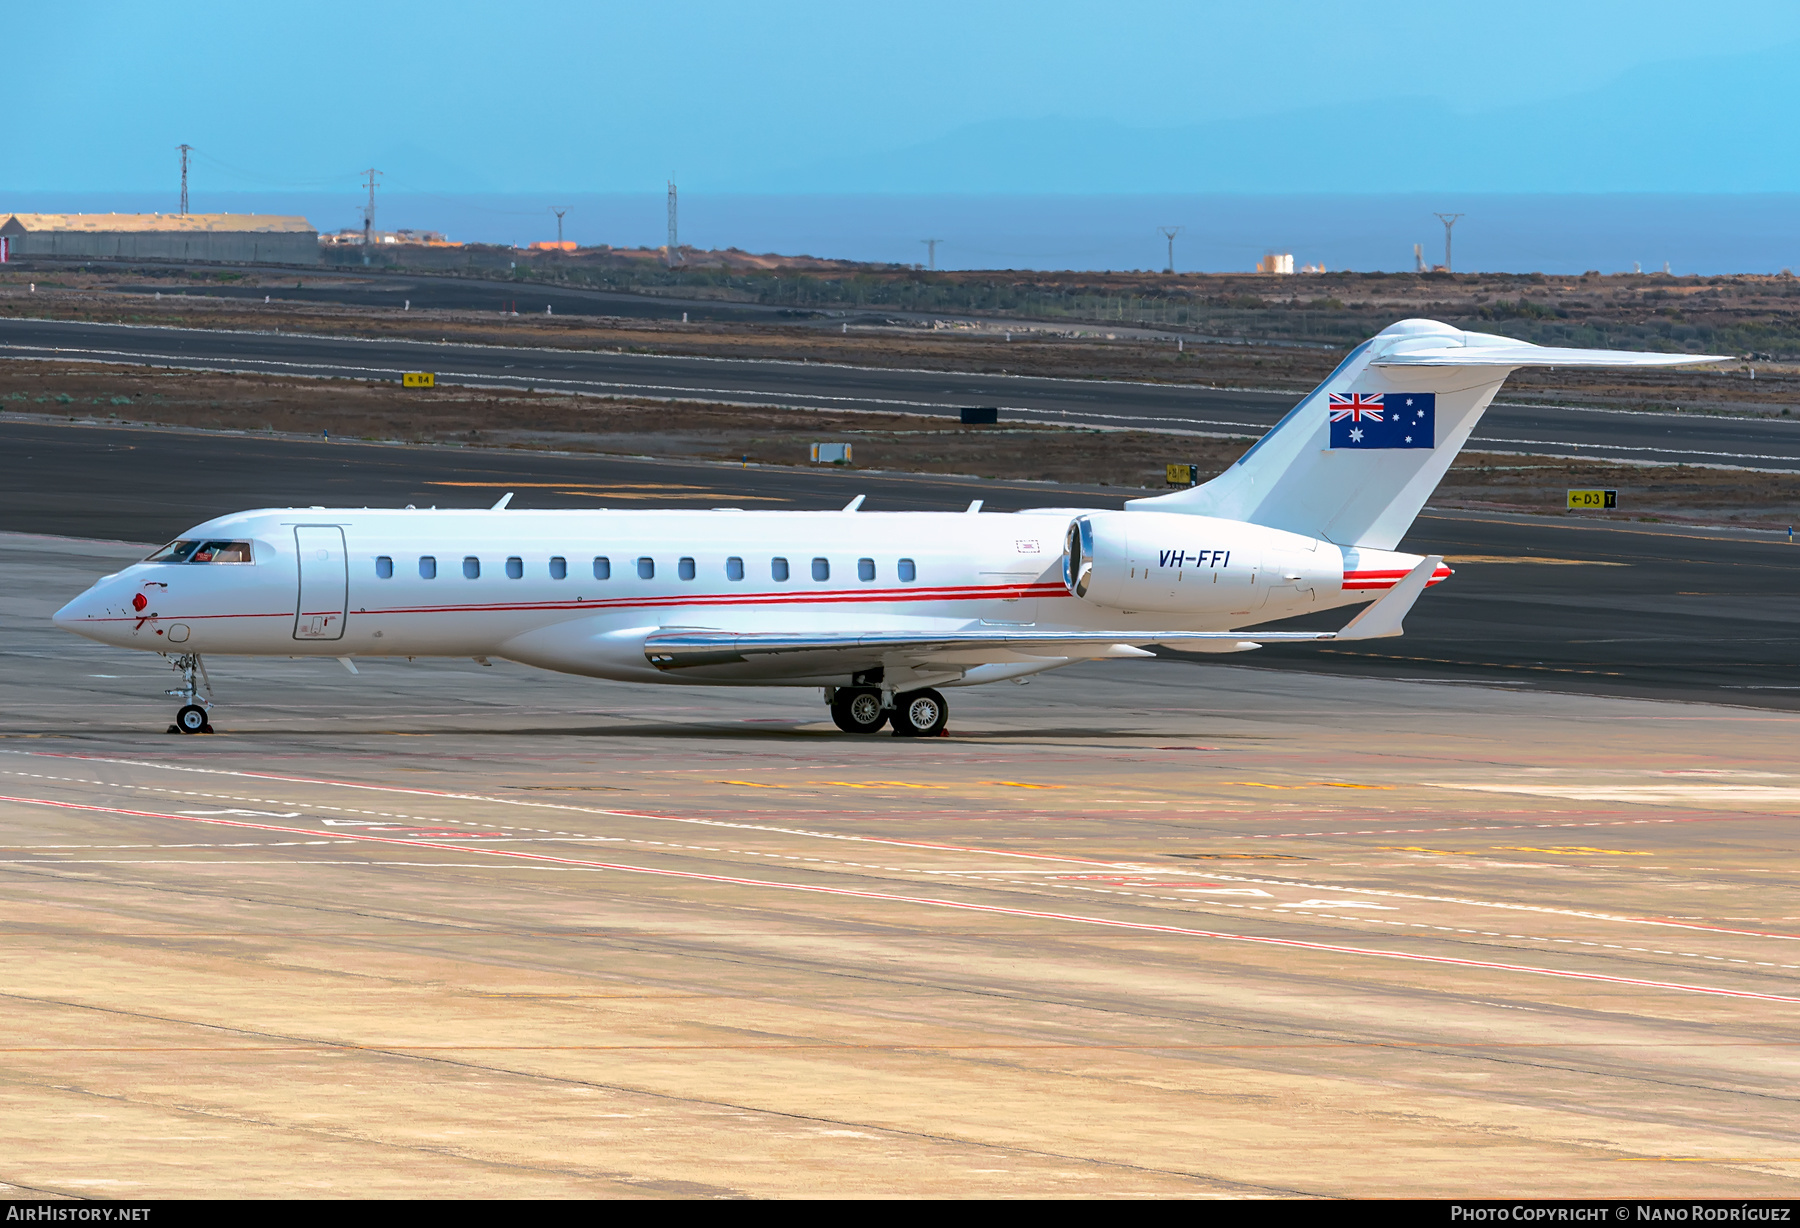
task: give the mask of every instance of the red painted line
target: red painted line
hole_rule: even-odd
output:
[[[1397,581],[1381,581],[1351,582],[1347,581],[1340,586],[1343,591],[1359,591],[1380,590],[1385,591],[1393,588]],[[1448,577],[1438,576],[1427,581],[1426,587],[1432,587],[1442,583]]]
[[[1404,569],[1369,569],[1344,572],[1341,588],[1345,590],[1389,589],[1410,572]],[[1442,582],[1454,573],[1449,566],[1439,566],[1426,584],[1430,587]]]
[[[626,810],[554,804],[414,787],[390,786],[326,778],[312,778],[236,769],[192,768],[96,755],[61,752],[25,751],[27,756],[108,763],[263,780],[281,783],[297,783],[403,795],[483,802],[492,805],[508,805],[531,809],[550,809],[590,815],[626,817],[741,830],[762,830],[834,840],[937,851],[966,852],[1013,858],[1116,868],[1120,863],[1068,856],[971,847],[874,836],[821,832],[800,828],[790,828]]]
[[[387,607],[353,612],[373,614],[441,613],[552,609],[625,609],[710,606],[738,607],[743,606],[806,604],[897,603],[1063,597],[1069,595],[1061,584],[1055,586],[917,590],[902,593],[842,591],[814,593],[738,595],[730,594],[599,599],[592,601],[519,603],[406,607]]]
[[[441,613],[477,613],[531,611],[641,609],[704,606],[742,606],[805,604],[898,603],[1064,597],[1070,596],[1060,583],[1029,586],[980,587],[874,591],[842,590],[820,593],[684,596],[597,599],[590,601],[530,602],[357,609],[347,612],[366,616]],[[120,622],[154,618],[160,621],[192,621],[215,618],[292,618],[293,611],[266,613],[224,614],[153,614],[83,620],[90,623]],[[335,610],[309,613],[342,613]]]
[[[270,613],[198,614],[175,614],[165,615],[158,613],[120,617],[97,618],[93,617],[82,619],[83,623],[91,624],[96,623],[161,621],[197,621],[210,619],[255,618],[276,618],[291,619],[297,616],[293,612],[285,611]]]
[[[232,769],[194,769],[171,765],[63,752],[23,751],[27,756],[111,763],[257,779],[454,800],[462,800],[602,816],[614,816],[741,830],[758,830],[858,843],[943,852],[954,852],[1142,872],[1142,863],[1110,861],[1062,854],[1051,854],[853,834],[636,811],[536,802],[402,786],[389,786],[324,778],[310,778]],[[1568,913],[1592,919],[1731,935],[1800,940],[1800,934],[1739,929],[1666,919],[1563,910]],[[1447,897],[1425,897],[1428,901],[1557,915],[1557,910]],[[1376,833],[1289,832],[1258,835],[1249,839],[1323,838],[1335,835]],[[1684,818],[1654,820],[1663,823],[1720,822],[1738,817],[1707,814]],[[1211,811],[1211,816],[1288,821],[1292,816],[1269,815]],[[1527,823],[1496,828],[1477,826],[1467,830],[1512,830],[1518,827],[1541,827],[1545,824]],[[1621,811],[1575,811],[1571,814],[1616,814]],[[1399,834],[1440,829],[1395,829]],[[1263,881],[1239,875],[1247,881]]]
[[[109,763],[264,780],[281,783],[295,783],[452,800],[474,801],[532,809],[550,809],[590,815],[624,817],[741,830],[762,830],[834,840],[931,851],[967,853],[1097,867],[1141,869],[1137,865],[1076,856],[1029,852],[854,834],[845,834],[648,812],[547,803],[404,786],[390,786],[326,778],[312,778],[235,769],[197,768],[67,752],[25,751],[28,756]]]
[[[1398,579],[1410,574],[1410,569],[1361,569],[1343,572],[1345,578],[1389,578]],[[1448,575],[1452,573],[1452,569],[1446,565],[1440,565],[1432,574],[1437,575]]]
[[[547,854],[344,832],[87,805],[47,799],[0,796],[0,801],[107,814],[164,819],[179,822],[421,848],[669,878],[798,892],[1061,922],[1091,926],[1440,965],[1509,972],[1731,998],[1800,1004],[1800,997],[1533,966],[1269,937],[1055,912],[811,884],[799,884],[561,857]]]

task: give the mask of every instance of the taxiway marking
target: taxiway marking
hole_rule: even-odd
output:
[[[1301,915],[1364,924],[1379,924],[1441,933],[1521,941],[1564,944],[1633,953],[1712,960],[1784,970],[1800,970],[1800,965],[1707,955],[1577,939],[1489,931],[1423,922],[1377,919],[1359,915],[1318,911],[1322,908],[1383,907],[1349,901],[1308,900],[1297,904],[1254,904],[1219,900],[1195,901],[1192,894],[1253,896],[1272,899],[1269,893],[1253,888],[1229,888],[1134,882],[1140,888],[1159,887],[1164,891],[1180,891],[1182,895],[1158,894],[1155,890],[1124,890],[1125,880],[1104,879],[1114,886],[1100,887],[1069,880],[1099,877],[1063,875],[1035,880],[1006,876],[1006,872],[900,866],[734,848],[725,849],[643,838],[605,836],[473,822],[461,826],[486,828],[478,832],[452,832],[411,828],[392,822],[328,818],[320,821],[328,827],[365,827],[412,837],[460,835],[475,838],[513,840],[544,836],[573,842],[616,843],[688,852],[708,852],[854,870],[867,870],[906,875],[937,875],[1022,888],[1076,891],[1192,906],[1197,903],[1211,903],[1234,909]],[[91,780],[34,773],[4,772],[33,779],[192,796],[219,797],[215,795],[139,784]],[[52,854],[61,849],[233,847],[261,847],[265,845],[164,844],[160,845],[64,845],[18,846],[22,852],[36,847]],[[428,822],[412,816],[315,805],[342,813],[379,814],[389,820]],[[1180,880],[1184,871],[1139,867],[1139,874],[1154,873]],[[1373,889],[1332,887],[1318,888],[1345,894],[1380,892]],[[7,859],[6,864],[89,864],[77,861],[54,862]],[[1306,885],[1286,880],[1264,880],[1268,885],[1300,888]],[[1235,876],[1213,872],[1201,879],[1243,881]],[[183,815],[220,814],[226,811],[181,811]],[[329,841],[285,842],[289,844],[325,844]],[[307,864],[371,864],[311,861]],[[1571,916],[1569,910],[1537,909]],[[1403,898],[1442,900],[1434,897],[1399,896]],[[229,798],[225,800],[262,801],[266,799]]]
[[[345,840],[457,852],[472,856],[506,858],[689,881],[696,881],[1061,922],[1070,924],[1374,958],[1531,975],[1719,997],[1800,1004],[1800,997],[1509,963],[1350,946],[1056,912],[812,884],[800,884],[561,857],[540,853],[346,832]],[[317,831],[212,817],[197,817],[16,796],[0,796],[0,802],[274,832],[290,835],[318,835]]]
[[[163,770],[342,787],[613,817],[619,817],[791,835],[837,841],[1062,863],[1139,872],[1171,872],[1165,867],[1071,856],[814,831],[807,829],[540,802],[403,787],[278,776],[268,774],[46,752],[4,750],[0,753],[96,761]],[[1800,941],[1800,935],[1551,907],[1281,879],[1206,872],[1206,879],[1316,891],[1418,900],[1426,902],[1564,916],[1621,924],[1642,925],[1740,936]],[[185,796],[273,805],[293,805],[290,801],[229,796],[140,785],[0,770],[0,774],[113,788],[130,788]],[[361,811],[317,804],[314,809],[367,814],[413,822],[433,822],[390,812]],[[508,827],[489,823],[470,823],[465,825],[578,838],[582,833]]]

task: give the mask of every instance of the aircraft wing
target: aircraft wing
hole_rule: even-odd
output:
[[[810,672],[822,658],[840,661],[848,668],[871,666],[892,657],[970,662],[982,657],[1096,657],[1120,654],[1117,649],[1156,645],[1203,651],[1234,652],[1260,647],[1263,643],[1356,640],[1401,635],[1403,619],[1442,563],[1441,555],[1424,559],[1395,585],[1338,631],[1315,632],[1077,631],[1042,632],[1029,629],[979,626],[945,630],[738,632],[719,630],[665,630],[648,635],[643,646],[646,659],[660,671],[739,664],[779,655],[808,655]]]

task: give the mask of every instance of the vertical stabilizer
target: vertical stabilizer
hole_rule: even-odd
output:
[[[1413,319],[1398,322],[1355,349],[1334,372],[1224,473],[1193,489],[1130,502],[1127,510],[1182,512],[1243,521],[1317,537],[1340,545],[1392,549],[1398,544],[1464,444],[1508,374],[1520,366],[1661,366],[1721,360],[1717,357],[1542,347],[1499,336],[1465,332],[1434,321]]]

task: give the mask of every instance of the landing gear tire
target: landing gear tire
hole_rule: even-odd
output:
[[[173,734],[209,734],[213,732],[207,709],[211,702],[212,688],[199,654],[184,653],[168,657],[172,666],[182,677],[182,685],[165,691],[167,695],[183,701],[173,724],[169,726],[167,732]],[[208,699],[201,700],[203,690]]]
[[[172,731],[187,734],[195,734],[212,732],[206,710],[197,704],[189,704],[181,708],[176,715],[175,724],[171,727]]]
[[[854,734],[870,734],[878,731],[886,721],[888,715],[882,704],[881,692],[875,688],[852,687],[838,689],[832,699],[830,708],[833,721],[844,732]]]
[[[943,696],[933,689],[924,689],[895,696],[891,717],[894,735],[905,737],[931,737],[940,735],[947,725],[948,708]]]

